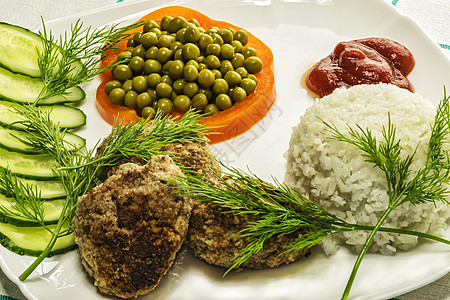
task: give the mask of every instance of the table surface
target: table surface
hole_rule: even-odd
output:
[[[46,20],[50,20],[102,7],[107,5],[111,5],[124,0],[93,0],[61,1],[43,0],[38,1],[10,0],[4,0],[0,12],[0,21],[12,23],[32,29],[38,28],[41,23],[41,16]],[[450,17],[450,1],[446,0],[386,0],[396,7],[399,11],[414,18],[430,35],[442,48],[445,53],[450,56],[450,25],[448,21]],[[450,274],[447,275],[436,281],[423,287],[398,297],[396,299],[407,300],[450,300]],[[4,295],[20,299],[25,299],[15,284],[8,280],[4,274],[0,271],[0,295]],[[0,299],[9,299],[9,298],[0,296]]]

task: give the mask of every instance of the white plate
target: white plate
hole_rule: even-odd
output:
[[[81,17],[86,25],[99,26],[125,17],[130,21],[162,5],[182,5],[194,8],[215,19],[227,21],[247,29],[266,43],[274,52],[277,99],[268,116],[247,133],[230,141],[215,146],[214,150],[224,162],[240,168],[248,168],[263,178],[269,180],[271,175],[283,181],[284,173],[284,163],[283,154],[287,149],[292,126],[297,124],[300,116],[313,101],[300,84],[300,79],[305,70],[318,60],[330,53],[337,42],[350,39],[375,36],[390,38],[407,46],[416,58],[416,65],[409,77],[418,93],[430,98],[436,104],[442,97],[444,84],[450,89],[450,61],[444,53],[414,21],[400,14],[392,5],[382,0],[363,1],[351,0],[313,1],[278,1],[262,0],[224,1],[205,0],[201,1],[147,1],[119,4],[107,8],[48,22],[47,26],[58,33],[69,28],[70,23]],[[356,256],[342,248],[336,255],[328,257],[317,247],[310,258],[272,270],[250,271],[229,274],[226,278],[221,278],[224,270],[209,265],[195,258],[184,248],[175,265],[156,290],[140,299],[336,299],[340,297],[352,268]],[[450,247],[435,243],[422,243],[412,251],[400,252],[393,256],[367,255],[359,271],[351,293],[351,299],[384,299],[404,293],[434,281],[450,271]],[[26,282],[17,281],[17,276],[32,262],[32,258],[15,255],[4,248],[0,248],[1,267],[10,279],[14,281],[28,299],[108,299],[99,293],[83,269],[75,251],[46,260]],[[88,96],[82,108],[88,114],[88,126],[80,133],[87,137],[90,146],[109,132],[110,128],[99,116],[95,109],[95,90],[99,82],[95,80],[84,86]],[[450,229],[446,236],[450,239]]]

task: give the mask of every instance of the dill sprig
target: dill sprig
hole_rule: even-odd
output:
[[[237,237],[246,239],[246,245],[233,260],[232,266],[225,272],[224,276],[232,270],[240,267],[252,256],[262,251],[264,247],[264,243],[272,237],[285,235],[300,231],[298,239],[284,252],[291,252],[316,245],[331,235],[347,231],[361,230],[368,231],[372,230],[376,227],[350,223],[328,212],[298,192],[274,179],[274,184],[267,183],[252,173],[247,173],[232,167],[224,167],[223,176],[218,175],[214,178],[210,179],[200,176],[193,172],[185,172],[185,176],[176,178],[176,184],[171,185],[180,195],[193,198],[197,201],[204,201],[224,209],[223,213],[228,213],[236,215],[243,214],[251,214],[259,217],[256,221],[248,223]],[[412,235],[430,239],[450,245],[450,241],[445,239],[428,234],[414,231],[379,226],[380,231]]]
[[[417,205],[424,203],[431,203],[442,202],[448,204],[447,197],[449,193],[448,187],[450,182],[450,159],[448,146],[446,147],[450,130],[449,96],[447,96],[444,89],[444,96],[438,105],[429,141],[425,165],[417,170],[412,170],[411,165],[414,160],[415,152],[401,159],[401,151],[400,141],[396,137],[395,127],[389,119],[387,127],[383,127],[382,135],[383,139],[378,143],[368,128],[364,129],[359,126],[355,130],[348,125],[348,133],[344,134],[331,124],[324,122],[335,139],[354,145],[362,151],[366,161],[372,163],[384,172],[388,185],[389,205],[369,235],[355,263],[341,299],[347,299],[359,267],[377,232],[392,210],[405,203],[410,203]]]
[[[52,31],[47,31],[45,24],[42,20],[43,27],[43,31],[38,32],[42,39],[43,47],[42,51],[38,53],[38,62],[44,86],[39,98],[44,99],[56,95],[64,95],[68,89],[90,80],[99,74],[115,66],[121,62],[120,60],[107,67],[101,68],[97,68],[103,54],[118,50],[117,45],[119,41],[127,39],[132,34],[127,31],[143,25],[143,22],[138,22],[131,25],[120,27],[120,24],[115,24],[93,29],[91,26],[85,28],[81,20],[77,20],[74,24],[71,25],[70,32],[66,32],[58,38],[53,35]]]
[[[65,132],[56,124],[51,121],[50,112],[43,111],[39,106],[31,105],[25,105],[15,108],[18,113],[27,117],[27,121],[21,121],[27,132],[32,133],[26,142],[35,149],[52,156],[56,160],[53,168],[57,178],[61,180],[67,194],[65,203],[55,228],[51,230],[52,237],[45,249],[27,269],[19,276],[19,280],[25,280],[50,252],[57,239],[72,232],[71,228],[65,229],[63,225],[72,220],[79,196],[83,195],[97,184],[102,173],[107,168],[116,164],[125,157],[138,157],[144,161],[148,161],[155,154],[168,154],[161,149],[167,147],[176,142],[188,143],[205,141],[204,135],[211,132],[210,128],[197,122],[199,114],[191,109],[178,119],[158,113],[153,120],[142,119],[135,123],[119,124],[111,129],[111,133],[106,139],[100,155],[95,156],[95,147],[89,151],[86,147],[77,150],[72,147],[68,147],[63,138]],[[37,193],[33,193],[31,189],[26,189],[20,181],[14,179],[14,175],[6,171],[0,174],[0,183],[7,182],[4,186],[7,190],[15,191],[15,199],[19,199],[16,204],[16,211],[4,210],[5,215],[13,216],[18,214],[25,219],[36,221],[43,225],[42,201]]]

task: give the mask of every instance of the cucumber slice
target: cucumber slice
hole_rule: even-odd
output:
[[[61,181],[57,180],[39,180],[29,179],[17,177],[17,180],[23,184],[31,188],[39,194],[42,199],[51,200],[66,197],[66,192],[64,186]]]
[[[40,224],[34,221],[29,220],[20,213],[14,209],[15,199],[7,197],[0,193],[0,207],[10,211],[19,214],[16,216],[7,216],[0,210],[0,223],[6,223],[17,226],[25,226],[29,227],[40,226]],[[44,220],[45,224],[56,224],[60,216],[64,206],[66,199],[60,199],[56,200],[46,201],[42,202],[44,214]]]
[[[26,132],[18,130],[5,128],[0,125],[0,147],[5,149],[11,151],[30,154],[36,154],[41,153],[34,148],[23,141],[28,141],[30,134]],[[86,140],[83,138],[73,133],[65,132],[64,137],[64,144],[67,149],[79,149],[86,145]]]
[[[39,96],[44,87],[44,84],[40,78],[34,78],[19,74],[13,73],[3,68],[0,68],[0,97],[4,99],[20,103],[34,103]],[[41,100],[37,103],[40,105],[47,104],[54,104],[72,102],[77,102],[83,100],[85,97],[85,92],[79,87],[73,87],[68,89],[64,95],[58,95]]]
[[[11,251],[21,255],[38,256],[46,247],[51,238],[51,233],[43,227],[22,227],[4,223],[0,223],[0,240],[2,245]],[[71,234],[58,238],[50,254],[51,255],[61,254],[67,252],[76,248],[76,245],[74,241],[73,234]],[[47,227],[51,230],[55,229],[55,225],[50,225]],[[68,222],[63,229],[68,229],[70,225]]]
[[[54,158],[48,155],[41,154],[37,154],[33,155],[20,153],[16,152],[8,151],[4,149],[0,148],[0,168],[9,168],[12,173],[20,175],[24,177],[32,178],[37,179],[52,179],[56,177],[56,175],[52,169],[55,164]]]
[[[15,73],[19,73],[33,77],[40,77],[41,73],[38,64],[38,54],[43,52],[43,45],[41,37],[37,34],[27,29],[14,25],[2,22],[0,22],[0,65],[9,70]],[[78,60],[73,66],[74,72],[77,72],[85,66]]]
[[[50,118],[55,124],[59,124],[60,128],[74,128],[82,126],[86,124],[86,116],[83,111],[77,108],[65,105],[45,105],[39,107],[44,111],[50,111]],[[20,105],[18,104],[6,101],[0,101],[0,125],[9,126],[18,129],[23,129],[26,127],[18,122],[26,120],[26,118],[15,111],[14,107],[18,107]]]

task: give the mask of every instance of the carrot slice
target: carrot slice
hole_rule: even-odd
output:
[[[259,81],[256,90],[243,101],[235,104],[230,108],[226,110],[209,117],[202,117],[200,121],[203,124],[210,124],[210,126],[224,126],[214,130],[222,133],[208,136],[211,144],[221,142],[235,137],[247,131],[263,118],[270,109],[276,98],[273,68],[273,55],[269,47],[250,33],[248,33],[249,39],[247,46],[251,46],[257,50],[257,54],[263,63],[263,67],[261,71],[255,75]],[[112,125],[116,117],[118,121],[133,122],[140,119],[135,110],[122,106],[113,104],[109,99],[108,95],[104,91],[104,85],[113,79],[110,70],[101,74],[102,82],[97,90],[97,97],[96,106],[100,114],[105,121]],[[243,29],[229,23],[212,19],[199,12],[189,8],[178,6],[170,6],[153,11],[142,18],[138,21],[154,20],[158,22],[166,15],[174,17],[181,16],[188,20],[195,18],[203,28],[207,29],[212,26],[223,28],[232,28],[236,30]],[[102,58],[101,67],[107,66],[115,62],[120,51],[110,52]],[[122,49],[126,49],[126,40],[117,45]],[[130,32],[142,31],[142,28],[137,28]]]

